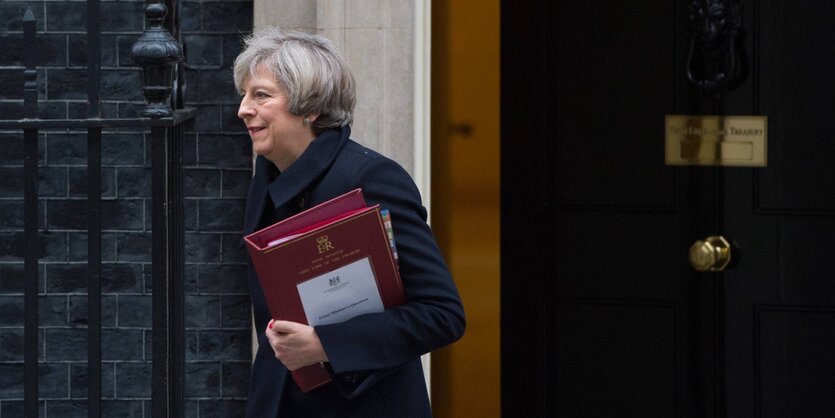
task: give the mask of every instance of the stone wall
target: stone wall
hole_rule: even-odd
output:
[[[283,28],[318,33],[332,40],[341,50],[352,67],[357,83],[357,103],[352,133],[355,140],[392,158],[414,175],[415,171],[414,94],[415,62],[415,5],[423,2],[412,0],[328,0],[303,1],[290,0],[254,0],[255,28],[273,25]]]
[[[244,198],[251,173],[250,160],[251,146],[236,115],[238,99],[231,82],[231,64],[240,49],[240,38],[252,28],[252,3],[246,0],[183,2],[181,12],[187,65],[185,103],[198,109],[196,122],[188,128],[185,144],[187,339],[186,416],[199,418],[243,416],[250,361],[250,308],[245,273],[245,252],[239,245]],[[150,223],[150,169],[148,132],[137,130],[106,130],[103,135],[102,206],[103,316],[103,405],[105,417],[150,417],[151,324]],[[86,417],[86,222],[84,215],[86,188],[86,135],[85,131],[42,131],[39,136],[39,220],[41,230],[39,280],[39,359],[41,413],[51,417]],[[22,32],[21,19],[26,6],[31,7],[37,20],[39,61],[40,111],[41,118],[82,118],[86,111],[85,3],[76,1],[4,1],[0,2],[0,119],[15,119],[21,117],[22,79]],[[0,323],[0,418],[21,417],[23,404],[23,271],[22,132],[0,132]],[[142,104],[139,70],[131,63],[128,51],[144,27],[144,1],[102,1],[102,117],[135,117]]]

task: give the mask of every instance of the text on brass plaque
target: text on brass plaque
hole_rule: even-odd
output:
[[[767,116],[727,116],[705,115],[666,115],[665,120],[665,164],[671,165],[734,166],[765,167],[767,162]]]

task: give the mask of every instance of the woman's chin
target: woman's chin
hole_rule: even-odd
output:
[[[253,143],[253,152],[257,155],[262,156],[266,156],[272,150],[267,147],[258,146],[258,144]]]

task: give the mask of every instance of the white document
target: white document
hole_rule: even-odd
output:
[[[310,279],[296,285],[309,325],[313,326],[339,323],[366,313],[383,312],[384,308],[372,269],[368,258],[364,258],[322,275]]]
[[[298,234],[293,234],[270,241],[267,246],[269,248],[288,241],[300,236],[304,234],[300,233],[296,233]]]

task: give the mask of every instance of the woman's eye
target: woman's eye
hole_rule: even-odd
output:
[[[263,92],[256,92],[255,95],[256,98],[266,98],[270,96],[267,93]]]

